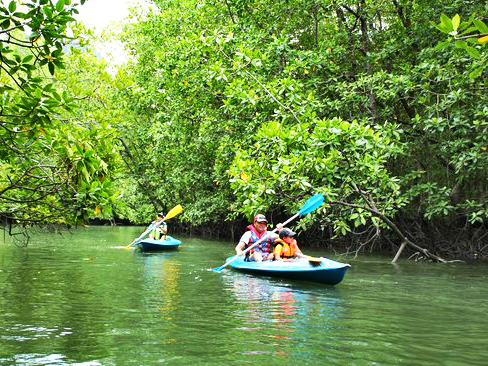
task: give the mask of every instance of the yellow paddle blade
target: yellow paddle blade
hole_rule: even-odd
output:
[[[312,263],[319,263],[319,265],[322,261],[322,258],[313,257],[307,256],[308,261]]]
[[[182,206],[181,205],[177,205],[166,214],[164,220],[165,221],[174,217],[181,213],[183,210]]]

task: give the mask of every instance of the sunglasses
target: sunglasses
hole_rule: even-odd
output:
[[[259,221],[257,221],[258,224],[262,224],[267,225],[267,222]]]

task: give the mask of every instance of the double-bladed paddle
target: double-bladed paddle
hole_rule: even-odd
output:
[[[316,194],[307,200],[305,204],[301,208],[298,213],[293,216],[283,223],[283,227],[284,226],[296,218],[311,212],[323,204],[324,198],[322,194]],[[266,239],[269,234],[277,231],[277,227],[272,231],[267,233],[260,239],[252,245],[242,252],[241,256],[245,254],[257,245]],[[211,270],[217,271],[221,271],[240,256],[236,255],[231,259],[221,266]]]
[[[181,213],[183,209],[181,205],[177,205],[172,209],[165,215],[164,219],[158,222],[152,222],[150,226],[136,239],[131,243],[124,248],[129,248],[134,245],[135,245],[141,241],[149,232],[155,228],[159,227],[163,222],[172,218]]]

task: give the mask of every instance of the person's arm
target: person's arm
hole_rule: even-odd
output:
[[[250,231],[246,231],[241,237],[239,240],[239,242],[236,246],[235,248],[236,254],[240,256],[245,249],[246,245],[246,243],[248,243],[251,236],[251,232]]]
[[[279,244],[274,248],[274,259],[277,260],[282,260],[280,256],[282,250],[282,246],[283,245]]]
[[[148,235],[149,240],[150,239],[154,239],[154,235],[155,231],[154,228],[153,228]],[[152,222],[151,226],[153,224]]]
[[[237,255],[239,256],[243,255],[243,252],[246,244],[244,243],[246,242],[241,241],[236,245],[235,250]]]
[[[295,246],[295,256],[300,257],[308,257],[302,253],[297,244],[296,241],[292,244]]]

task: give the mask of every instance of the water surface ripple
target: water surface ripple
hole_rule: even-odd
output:
[[[488,358],[486,330],[488,326],[488,296],[486,285],[488,266],[481,264],[421,264],[404,261],[393,266],[386,257],[359,257],[349,262],[353,265],[342,283],[335,287],[304,282],[253,276],[226,269],[218,273],[208,269],[220,266],[233,251],[234,243],[179,236],[183,243],[177,251],[148,254],[125,250],[124,246],[138,236],[143,228],[115,227],[90,227],[59,235],[46,233],[35,237],[27,248],[19,248],[7,241],[0,244],[0,365],[246,365],[281,365],[485,365]],[[308,250],[308,254],[327,256],[325,252]]]

